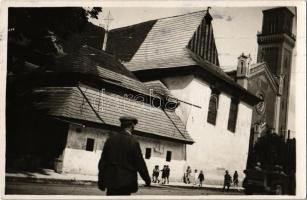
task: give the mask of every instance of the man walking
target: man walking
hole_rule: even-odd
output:
[[[133,137],[132,133],[134,128],[138,121],[135,117],[125,116],[120,118],[121,125],[122,131],[109,137],[105,143],[98,166],[99,170],[98,181],[98,187],[102,190],[107,189],[107,195],[130,195],[138,190],[137,171],[139,173],[146,184],[146,186],[150,186],[151,181],[146,164],[143,158],[139,142]]]

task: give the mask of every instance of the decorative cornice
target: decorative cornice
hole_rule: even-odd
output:
[[[258,44],[267,44],[279,42],[285,42],[291,46],[292,47],[296,46],[295,45],[296,37],[292,34],[290,37],[289,35],[285,33],[275,34],[271,34],[267,35],[267,34],[258,33],[257,36],[257,40]]]

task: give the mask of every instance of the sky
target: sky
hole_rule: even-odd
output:
[[[237,64],[237,59],[239,55],[243,53],[251,55],[252,63],[256,63],[258,45],[257,44],[257,31],[261,31],[262,23],[262,11],[273,7],[242,7],[238,8],[234,7],[211,7],[210,12],[213,18],[212,24],[217,48],[219,56],[220,65],[223,69],[228,70],[235,69]],[[106,20],[104,20],[110,12],[113,19],[109,25],[109,30],[150,20],[155,19],[183,14],[208,9],[205,7],[175,7],[171,8],[145,7],[127,7],[123,8],[113,7],[108,8],[103,8],[103,12],[99,14],[98,20],[91,20],[94,24],[106,27]],[[291,76],[289,109],[288,122],[288,129],[293,130],[295,135],[295,103],[295,61],[296,49],[294,49],[293,54],[292,71]],[[296,25],[294,20],[293,33],[296,34]],[[291,6],[290,10],[295,14],[295,9]]]

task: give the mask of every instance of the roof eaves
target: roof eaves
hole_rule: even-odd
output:
[[[260,102],[261,100],[256,96],[240,85],[238,84],[230,77],[224,72],[220,69],[216,69],[219,67],[213,64],[206,61],[200,58],[199,57],[199,56],[194,53],[190,51],[191,56],[200,66],[203,69],[211,73],[228,84],[232,86],[236,89],[240,91],[240,93],[246,94],[250,98],[254,101]]]
[[[166,138],[170,138],[176,140],[184,141],[187,142],[192,143],[194,142],[187,133],[185,129],[181,129],[177,126],[180,124],[176,124],[173,120],[172,117],[171,117],[166,113],[168,112],[163,111],[163,112],[170,121],[180,134],[181,135],[180,139],[178,136],[163,135],[161,133],[161,135],[156,133],[154,134],[150,132],[143,132],[145,133],[155,135],[159,135]],[[93,111],[102,123],[104,123],[103,119],[100,119],[100,115],[91,107]],[[81,92],[83,90],[79,89],[79,92]],[[89,103],[91,102],[87,101],[88,104],[91,104]],[[141,132],[143,131],[139,130],[137,131]],[[156,108],[154,109],[158,109],[160,108]],[[151,109],[147,110],[150,111],[150,110]]]

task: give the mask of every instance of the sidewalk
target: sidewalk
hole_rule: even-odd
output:
[[[90,185],[97,185],[98,177],[93,175],[72,174],[64,173],[60,174],[48,169],[42,169],[42,170],[34,172],[20,171],[16,171],[6,172],[6,181],[13,182],[24,182],[47,183],[54,183],[54,184],[58,183],[67,184]],[[190,184],[186,184],[182,182],[171,182],[168,184],[151,183],[153,187],[177,187],[193,189],[199,189],[200,187]],[[211,185],[203,184],[202,188],[214,190],[222,190],[223,185]],[[230,190],[233,191],[243,191],[243,187],[231,187]],[[139,181],[140,186],[144,185],[144,181]]]

